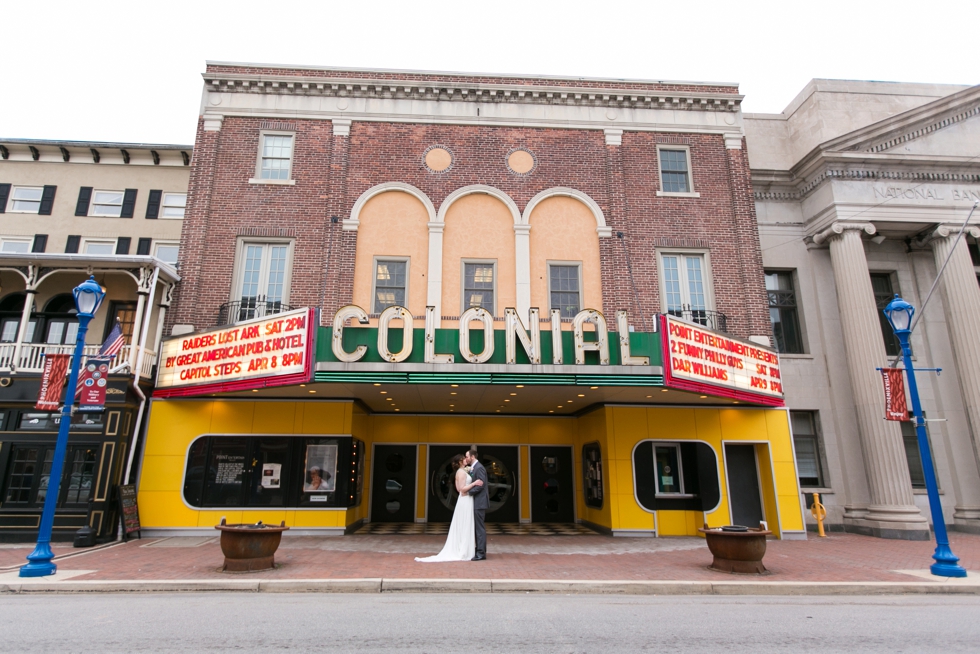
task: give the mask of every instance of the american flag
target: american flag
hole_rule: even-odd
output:
[[[112,357],[116,355],[121,349],[125,343],[125,337],[121,325],[117,319],[107,338],[101,347],[98,354],[99,356]]]

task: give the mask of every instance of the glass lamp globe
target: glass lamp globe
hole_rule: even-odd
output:
[[[897,295],[883,310],[887,318],[895,333],[908,332],[915,312],[915,308]]]
[[[105,296],[105,293],[95,279],[93,275],[75,288],[73,292],[76,307],[79,314],[82,315],[93,316],[98,310]]]

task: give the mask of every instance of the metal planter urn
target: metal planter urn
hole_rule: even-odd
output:
[[[221,531],[220,546],[225,558],[221,571],[232,572],[251,572],[271,569],[275,568],[274,555],[281,542],[282,532],[289,529],[283,520],[280,526],[265,525],[261,522],[254,524],[227,524],[223,517],[221,523],[214,528]]]
[[[714,558],[709,568],[720,572],[746,574],[765,574],[769,573],[762,563],[766,550],[766,537],[773,533],[761,527],[753,529],[742,526],[733,525],[716,529],[699,529],[705,536],[709,550]]]

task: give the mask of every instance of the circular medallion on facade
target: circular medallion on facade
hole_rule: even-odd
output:
[[[606,111],[606,116],[608,120],[615,120],[618,116],[618,112],[614,109],[611,108]]]
[[[512,172],[523,175],[529,174],[536,167],[536,161],[534,157],[529,151],[522,149],[516,149],[508,153],[507,162],[508,167]]]
[[[428,148],[423,155],[423,160],[426,167],[432,172],[444,172],[450,169],[453,163],[453,154],[443,146],[435,145]]]
[[[342,98],[337,101],[337,108],[342,111],[347,109],[349,105],[347,100],[343,98]]]

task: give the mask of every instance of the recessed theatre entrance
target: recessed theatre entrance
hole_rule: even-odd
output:
[[[519,523],[518,464],[518,448],[511,446],[479,446],[479,460],[487,468],[489,492],[489,508],[486,514],[486,523]],[[454,455],[466,452],[467,446],[463,445],[448,446],[434,445],[429,448],[428,523],[450,522],[458,496],[455,487],[451,461]]]
[[[392,522],[409,523],[414,522],[416,466],[416,445],[375,445],[373,461],[371,516],[372,522]]]
[[[530,451],[531,493],[531,517],[533,522],[566,523],[574,523],[574,505],[575,497],[573,488],[572,457],[572,448],[565,446],[531,446]]]
[[[759,475],[755,445],[725,444],[725,454],[732,519],[733,524],[757,528],[764,517],[761,501]]]

